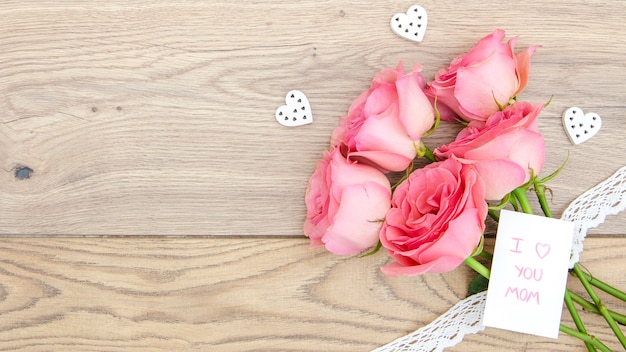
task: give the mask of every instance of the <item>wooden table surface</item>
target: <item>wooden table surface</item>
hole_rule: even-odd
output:
[[[463,267],[449,273],[411,278],[389,278],[378,269],[390,259],[382,253],[366,258],[333,256],[322,249],[311,250],[301,231],[305,210],[303,200],[304,187],[340,116],[380,69],[395,66],[399,60],[422,63],[426,79],[495,28],[505,29],[509,38],[519,34],[518,48],[543,45],[532,58],[530,82],[519,99],[536,102],[553,101],[542,114],[539,126],[547,141],[546,175],[570,157],[565,170],[551,184],[554,214],[559,216],[570,202],[626,164],[624,141],[626,126],[626,2],[615,0],[528,2],[422,0],[430,18],[424,42],[417,44],[396,37],[389,28],[390,17],[414,4],[406,1],[120,1],[2,1],[0,5],[0,321],[0,351],[367,351],[387,343],[432,321],[465,296],[472,271]],[[626,213],[621,213],[589,233],[581,261],[596,275],[626,290]],[[554,340],[488,328],[468,338],[450,351],[585,351],[582,343],[563,335]],[[603,119],[602,129],[593,139],[574,147],[561,126],[561,113],[571,105],[599,113]],[[275,123],[274,112],[290,89],[300,89],[309,97],[314,115],[314,124],[290,129]],[[601,319],[585,313],[588,329],[617,350],[621,350]],[[450,137],[443,133],[426,144],[438,145]]]

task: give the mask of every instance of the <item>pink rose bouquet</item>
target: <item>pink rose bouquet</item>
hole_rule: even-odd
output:
[[[446,68],[440,70],[431,82],[425,84],[417,63],[409,73],[405,73],[401,62],[395,69],[384,69],[375,76],[369,89],[356,98],[332,135],[328,151],[324,153],[308,183],[305,198],[307,209],[304,232],[310,239],[313,247],[324,246],[332,253],[345,255],[358,253],[375,246],[374,252],[383,246],[393,260],[381,270],[391,276],[440,273],[452,270],[464,263],[488,279],[490,270],[474,257],[490,258],[482,247],[487,215],[498,221],[498,210],[508,205],[519,211],[534,213],[526,194],[533,189],[545,215],[551,217],[545,193],[545,183],[558,173],[539,179],[545,159],[545,143],[536,123],[546,104],[517,101],[516,97],[527,84],[531,56],[538,47],[534,46],[515,54],[516,37],[503,44],[504,32],[497,30],[482,39],[467,53],[458,57]],[[572,300],[588,310],[602,315],[622,345],[626,349],[626,338],[617,325],[626,325],[626,316],[607,310],[597,298],[593,286],[626,302],[626,294],[586,274],[575,263],[573,273],[583,284],[593,302],[566,290],[565,303],[576,325],[576,329],[561,325],[560,330],[584,341],[589,350],[609,351],[607,346],[587,333]],[[421,139],[436,131],[441,115],[447,120],[461,122],[464,126],[454,140],[431,151]],[[391,187],[389,171],[403,172],[404,176]],[[425,157],[430,164],[414,170],[414,158]],[[498,201],[498,205],[489,205],[486,201]]]

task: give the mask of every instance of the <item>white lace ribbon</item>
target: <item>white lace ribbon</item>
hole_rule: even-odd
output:
[[[453,346],[461,342],[464,335],[477,333],[485,328],[481,322],[483,313],[485,306],[486,291],[471,296],[455,304],[452,308],[429,324],[413,332],[371,352],[414,352],[419,352],[423,351],[434,352],[442,352],[444,348]]]
[[[575,233],[573,238],[572,251],[569,268],[573,268],[574,264],[579,261],[579,256],[583,249],[583,241],[589,228],[596,227],[605,221],[606,215],[614,215],[626,209],[626,166],[620,169],[614,174],[606,180],[592,188],[576,199],[567,207],[562,216],[561,219],[573,222],[575,225]]]
[[[384,346],[377,348],[371,352],[440,352],[447,348],[460,343],[465,335],[478,333],[486,327],[481,323],[485,305],[486,292],[481,292],[458,302],[452,308],[429,324]],[[589,228],[597,227],[604,221],[607,215],[614,215],[626,209],[626,165],[606,180],[581,195],[568,206],[560,219],[575,222],[575,231],[570,260],[570,268],[579,260],[579,256],[583,249],[583,241]]]

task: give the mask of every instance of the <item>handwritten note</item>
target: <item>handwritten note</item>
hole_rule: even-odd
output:
[[[575,224],[566,221],[510,211],[502,210],[500,216],[483,321],[483,325],[557,339],[563,304],[563,300],[568,271],[568,263]]]

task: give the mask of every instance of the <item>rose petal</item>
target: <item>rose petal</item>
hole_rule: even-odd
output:
[[[480,242],[484,227],[484,223],[477,209],[465,209],[459,216],[453,219],[448,222],[448,228],[442,236],[427,250],[420,255],[419,262],[425,262],[438,261],[436,266],[432,267],[431,272],[438,273],[449,271],[455,268],[459,265],[473,252]]]
[[[386,173],[390,171],[399,172],[405,170],[414,158],[417,153],[413,153],[412,156],[404,156],[393,152],[377,151],[364,151],[360,152],[354,152],[349,154],[350,160],[375,167]]]
[[[526,50],[519,53],[515,56],[516,60],[516,73],[518,77],[519,82],[519,86],[514,95],[519,94],[525,87],[527,83],[529,75],[530,67],[530,58],[532,54],[534,54],[538,46],[532,46]],[[511,47],[512,52],[514,47]]]
[[[433,107],[427,97],[422,90],[420,83],[421,75],[417,74],[410,74],[400,78],[396,83],[399,107],[399,119],[410,137],[415,141],[419,141],[423,133],[429,130],[433,125],[435,116]]]
[[[374,182],[369,182],[362,185],[354,185],[344,188],[340,206],[334,218],[334,223],[322,238],[328,250],[333,253],[343,255],[357,253],[374,245],[378,242],[378,234],[384,217],[390,206],[390,190]]]
[[[526,173],[524,169],[517,164],[511,161],[500,159],[486,160],[478,161],[473,164],[486,186],[485,200],[499,200],[514,189],[524,184],[526,179]]]
[[[479,120],[484,120],[499,109],[496,100],[500,105],[505,106],[514,94],[518,87],[514,61],[510,56],[506,56],[499,53],[494,53],[481,65],[459,68],[457,75],[457,81],[454,93],[460,107],[464,113]]]
[[[409,266],[404,266],[398,263],[392,263],[385,266],[381,267],[382,272],[387,275],[392,276],[398,276],[402,275],[409,276],[414,276],[426,273],[431,271],[431,269],[437,265],[437,261],[429,262],[424,264]]]

